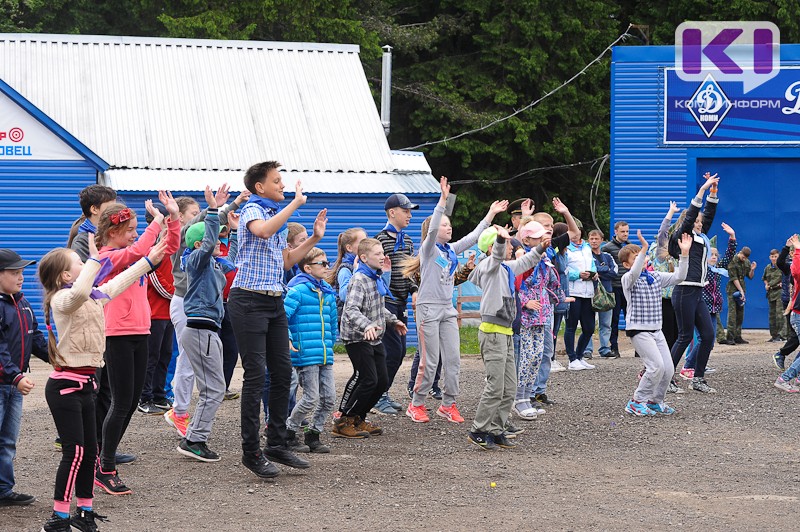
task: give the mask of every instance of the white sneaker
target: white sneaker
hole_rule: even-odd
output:
[[[569,371],[570,370],[577,371],[588,369],[581,362],[581,361],[577,359],[572,361],[571,361],[568,366]]]
[[[551,368],[550,372],[552,373],[556,373],[566,371],[566,368],[557,360],[553,360],[551,363]]]
[[[595,366],[591,364],[590,364],[583,359],[578,359],[577,361],[581,363],[585,369],[595,369]]]

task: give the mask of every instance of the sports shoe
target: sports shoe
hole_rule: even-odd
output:
[[[429,395],[436,400],[442,401],[442,393],[441,389],[437,387],[433,387],[429,392]]]
[[[611,349],[611,352],[613,356],[613,358],[620,358],[620,354],[618,349],[619,348],[615,347]]]
[[[190,442],[184,437],[179,444],[177,450],[179,453],[203,462],[216,462],[220,460],[220,456],[216,453],[208,448],[206,442]]]
[[[717,372],[717,369],[712,367],[706,367],[704,374],[713,374]]]
[[[56,437],[54,443],[54,447],[59,451],[63,450],[62,449],[62,442],[60,437]]]
[[[134,462],[137,458],[136,454],[122,453],[117,452],[115,455],[115,462],[117,465],[130,463]]]
[[[296,455],[285,446],[268,446],[263,452],[265,457],[270,460],[293,468],[302,469],[310,468],[311,464],[306,460]]]
[[[582,360],[583,359],[591,360],[593,357],[593,353],[591,352],[584,352]]]
[[[530,401],[526,399],[520,400],[515,400],[513,404],[512,409],[513,413],[519,418],[523,420],[535,420],[537,417],[537,412],[531,405]]]
[[[674,379],[673,379],[670,383],[667,390],[668,393],[672,393],[681,394],[686,392],[681,388],[677,386],[677,384]]]
[[[648,401],[646,405],[649,409],[653,411],[657,414],[664,415],[672,415],[676,412],[675,409],[665,403],[656,403]]]
[[[656,412],[652,410],[645,404],[634,400],[630,400],[627,404],[625,408],[625,412],[638,416],[642,417],[647,416],[652,416],[656,415]]]
[[[691,385],[691,389],[703,393],[716,393],[716,390],[708,385],[705,379],[701,377],[693,377]]]
[[[164,413],[164,417],[168,424],[175,428],[179,435],[185,438],[190,421],[190,417],[188,413],[182,416],[175,414],[174,409],[171,409]]]
[[[456,423],[462,423],[465,421],[458,409],[455,403],[454,403],[447,407],[443,405],[439,406],[436,412],[437,415],[446,419],[451,422]]]
[[[413,399],[414,391],[413,392],[413,387],[409,386],[407,389],[407,394],[409,398],[409,399]]]
[[[578,358],[575,360],[571,361],[568,366],[567,369],[573,371],[579,371],[587,369],[581,362]]]
[[[304,433],[304,442],[309,448],[312,453],[322,453],[320,454],[330,453],[330,447],[324,444],[320,440],[320,432],[312,429],[306,429]]]
[[[261,450],[259,450],[253,453],[244,453],[241,460],[243,465],[253,472],[257,476],[261,478],[273,478],[279,475],[279,469],[265,458]]]
[[[359,418],[361,417],[356,417],[354,421],[354,426],[356,430],[368,433],[369,436],[378,436],[383,434],[383,429],[379,426],[365,419]]]
[[[240,392],[226,390],[223,399],[226,400],[235,400],[240,398]]]
[[[773,355],[773,361],[775,365],[779,370],[784,371],[785,371],[785,359],[786,357],[782,355],[778,352]]]
[[[132,492],[122,481],[119,477],[116,470],[108,472],[102,470],[102,467],[98,465],[96,468],[94,484],[99,487],[105,490],[108,494],[117,496],[131,494]]]
[[[141,413],[147,415],[162,415],[164,412],[164,410],[157,407],[152,401],[149,401],[144,403],[140,403],[136,409]]]
[[[596,366],[590,364],[583,359],[578,359],[578,363],[579,361],[583,366],[586,369],[595,369]]]
[[[778,377],[778,379],[774,382],[774,386],[779,389],[786,392],[791,393],[795,393],[800,392],[800,388],[797,387],[793,382],[789,382],[785,381],[782,377]]]
[[[548,398],[548,396],[544,393],[540,394],[536,394],[534,398],[539,402],[545,405],[552,405],[556,404],[556,401]]]
[[[383,394],[383,395],[391,406],[393,408],[399,412],[402,410],[402,404],[394,400],[389,396],[388,392],[387,392]]]
[[[416,406],[409,404],[405,414],[413,421],[417,423],[426,423],[430,421],[427,411],[424,405]]]
[[[165,398],[163,399],[157,400],[153,400],[153,404],[158,408],[163,409],[161,410],[166,411],[172,408],[172,402]]]
[[[492,435],[488,433],[478,432],[468,432],[468,440],[472,443],[485,450],[497,450],[498,446],[494,443],[494,439]]]
[[[694,371],[696,371],[692,368],[685,368],[685,367],[681,369],[680,374],[681,377],[686,380],[692,380],[694,376]]]
[[[374,406],[372,407],[371,412],[375,414],[398,415],[398,410],[393,407],[389,401],[388,396],[385,394],[380,397],[380,398]]]
[[[518,446],[513,442],[503,433],[499,435],[492,435],[495,444],[499,447],[505,449],[512,449]]]
[[[553,360],[551,363],[551,373],[556,373],[566,371],[566,368],[557,360]]]
[[[358,430],[355,425],[355,418],[350,416],[343,416],[334,421],[332,433],[333,437],[339,437],[351,439],[362,439],[370,436],[367,431]]]
[[[70,520],[72,527],[82,532],[96,532],[98,528],[95,522],[95,519],[105,522],[107,517],[98,514],[91,510],[88,510],[78,507],[72,515]]]
[[[69,517],[64,518],[59,516],[54,510],[51,516],[45,523],[41,529],[41,532],[72,532],[71,521]]]
[[[506,424],[504,428],[504,433],[507,438],[512,439],[516,438],[516,436],[525,432],[525,428],[515,426],[510,420],[507,420]]]
[[[287,429],[287,436],[286,443],[288,448],[293,452],[306,453],[310,453],[310,447],[301,442],[300,441],[296,431]]]
[[[12,491],[9,495],[0,499],[0,507],[11,506],[24,506],[32,504],[36,499],[34,496],[26,494],[16,492]]]

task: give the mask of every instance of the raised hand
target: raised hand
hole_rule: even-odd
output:
[[[496,229],[498,236],[503,238],[507,240],[511,238],[507,228],[495,224],[494,227]]]
[[[440,203],[444,204],[449,196],[450,190],[450,186],[447,178],[443,176],[440,179],[440,186],[441,192],[440,199]]]
[[[750,269],[752,273],[756,268],[757,266],[757,262],[756,261],[752,261],[751,264],[751,266]]]
[[[725,223],[724,222],[720,225],[724,231],[724,232],[728,234],[730,238],[735,240],[735,233],[734,229]]]
[[[227,201],[230,195],[229,192],[230,188],[227,183],[223,183],[217,191],[215,195],[215,201],[217,208],[223,206]]]
[[[526,216],[530,216],[534,213],[535,206],[534,202],[529,198],[522,202],[521,207],[521,214],[524,218]]]
[[[705,183],[701,186],[700,190],[706,191],[711,187],[716,185],[719,181],[717,174],[711,175],[710,172],[706,172],[703,177],[706,179]]]
[[[95,235],[94,233],[87,233],[89,253],[89,257],[98,261],[99,257],[99,252],[96,246]]]
[[[238,230],[239,226],[240,214],[233,212],[229,212],[227,215],[227,224],[230,230]]]
[[[566,205],[565,206],[558,197],[554,197],[552,201],[554,209],[555,209],[558,213],[563,215],[569,212],[569,210]]]
[[[668,217],[671,218],[674,214],[680,210],[677,205],[678,204],[674,201],[670,201],[670,203],[668,211]]]
[[[252,193],[248,190],[246,189],[240,193],[234,200],[234,202],[237,206],[241,206],[244,203],[248,201]]]
[[[550,247],[551,243],[551,238],[550,233],[542,238],[540,245],[545,250]]]
[[[164,216],[153,204],[153,200],[145,200],[145,208],[148,213],[153,217],[153,221],[160,225],[164,221]]]
[[[504,212],[508,209],[509,204],[508,200],[497,200],[492,203],[489,209],[489,213],[492,217],[499,213]]]
[[[649,246],[648,242],[647,241],[644,237],[641,231],[642,230],[637,230],[637,237],[640,243],[641,247],[644,252],[646,252]]]
[[[205,199],[207,204],[209,208],[213,209],[217,208],[216,200],[213,192],[210,185],[206,185],[204,192]]]
[[[691,247],[693,242],[693,238],[688,233],[684,233],[679,240],[678,243],[682,256],[689,256],[689,251]]]
[[[293,201],[299,205],[304,205],[307,201],[307,196],[304,195],[301,181],[298,179],[295,184],[295,196]]]
[[[166,251],[167,247],[167,243],[166,239],[163,239],[157,243],[153,246],[148,254],[148,258],[153,265],[157,265],[162,261]]]
[[[171,192],[164,190],[159,190],[159,200],[166,208],[169,213],[172,220],[177,220],[179,216],[180,212],[179,207]]]
[[[314,236],[320,239],[324,236],[328,219],[327,218],[327,209],[322,209],[318,214],[314,222],[313,227],[313,236]]]
[[[800,236],[799,238],[797,234],[795,234],[791,236],[787,242],[793,247],[796,248],[794,249],[800,248]]]

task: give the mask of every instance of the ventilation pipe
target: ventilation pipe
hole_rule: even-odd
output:
[[[391,46],[387,45],[381,48],[384,50],[382,61],[382,75],[381,98],[381,122],[387,137],[390,131],[391,88],[392,60]]]

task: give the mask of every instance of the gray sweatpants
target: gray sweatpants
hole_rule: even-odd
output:
[[[490,433],[494,435],[502,435],[513,403],[517,385],[516,370],[512,336],[499,333],[485,333],[479,330],[478,335],[481,352],[485,368],[485,385],[477,408],[472,426],[472,432]]]
[[[646,369],[633,396],[635,401],[660,403],[664,402],[669,384],[674,374],[674,368],[669,347],[661,330],[656,332],[640,332],[631,338],[631,342],[635,350],[639,354]]]
[[[225,389],[225,384],[223,368],[222,343],[217,332],[204,329],[197,329],[186,326],[180,339],[186,355],[192,366],[199,391],[199,399],[186,434],[186,440],[193,442],[206,442],[211,431],[216,413],[223,400]]]
[[[449,406],[454,403],[459,394],[460,356],[460,339],[457,321],[457,312],[449,300],[446,304],[431,304],[417,305],[417,312],[415,316],[417,325],[420,354],[420,363],[414,387],[414,396],[412,400],[412,405],[417,406],[423,405],[426,397],[432,388],[440,358],[442,359],[442,384],[443,406]]]
[[[194,387],[194,376],[193,367],[191,362],[186,355],[186,351],[183,344],[183,333],[186,328],[187,317],[184,310],[184,298],[174,294],[170,304],[170,317],[174,327],[178,344],[178,355],[172,384],[174,397],[173,406],[175,413],[183,415],[187,413],[189,408]]]

